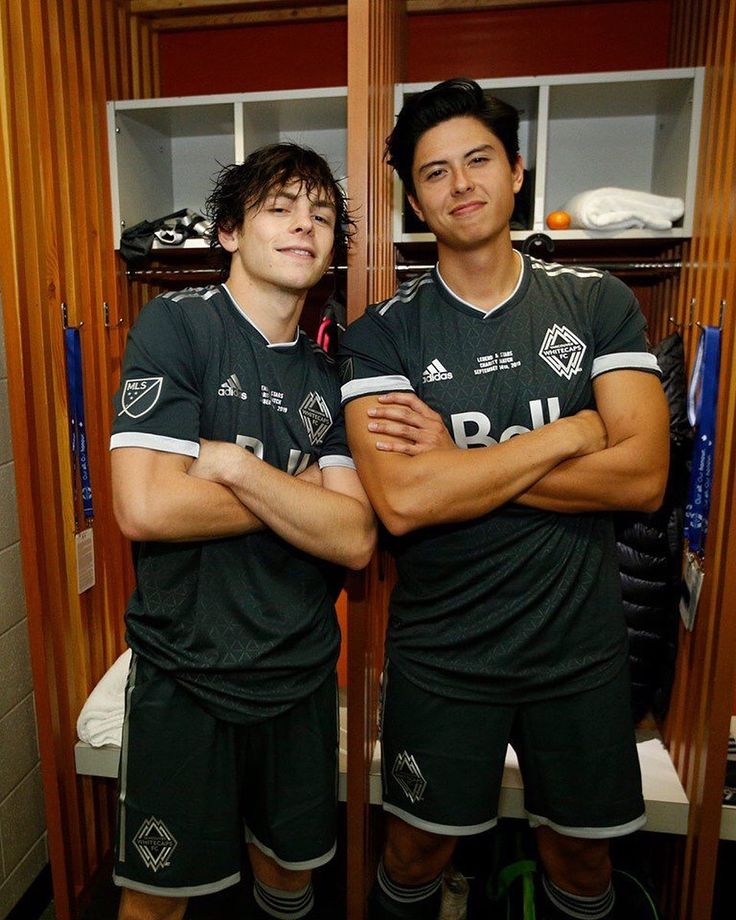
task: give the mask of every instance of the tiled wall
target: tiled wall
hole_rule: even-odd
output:
[[[29,652],[26,613],[21,569],[13,459],[8,408],[8,386],[0,299],[0,919],[5,918],[47,862],[46,835]]]

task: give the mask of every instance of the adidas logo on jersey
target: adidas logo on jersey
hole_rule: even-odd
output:
[[[446,369],[438,359],[434,359],[425,369],[423,373],[423,382],[426,383],[453,379],[453,374]]]
[[[246,401],[247,395],[243,390],[237,375],[231,374],[227,380],[221,384],[218,390],[218,396],[236,397]]]

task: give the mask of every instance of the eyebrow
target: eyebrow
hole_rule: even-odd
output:
[[[301,193],[296,193],[281,190],[272,192],[271,199],[284,198],[291,201],[296,201]],[[311,203],[318,207],[331,209],[336,212],[336,207],[330,199],[320,198],[315,201],[309,199]]]
[[[466,152],[463,156],[463,160],[481,151],[493,151],[493,145],[491,143],[479,145]],[[420,174],[426,170],[441,165],[447,165],[448,161],[447,159],[437,159],[426,163],[419,167],[418,172]]]

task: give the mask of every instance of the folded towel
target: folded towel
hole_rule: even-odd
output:
[[[672,198],[639,191],[612,187],[603,187],[582,192],[574,196],[564,205],[563,210],[571,215],[571,227],[599,230],[619,230],[633,228],[648,228],[658,230],[670,229],[673,222],[683,216],[685,203],[679,198]]]
[[[82,709],[77,721],[77,732],[79,739],[95,747],[110,744],[121,746],[125,690],[131,659],[132,650],[128,649],[118,658],[102,677],[90,694]]]

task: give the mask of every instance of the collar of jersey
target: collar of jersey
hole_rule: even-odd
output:
[[[294,341],[283,343],[271,343],[267,337],[252,319],[248,315],[236,299],[225,283],[222,283],[221,287],[227,295],[230,301],[236,309],[239,315],[243,317],[248,324],[249,328],[256,332],[258,336],[262,339],[267,348],[277,350],[292,349],[298,344],[302,330],[297,325]]]
[[[521,262],[521,270],[515,287],[508,297],[490,310],[486,311],[463,299],[452,290],[442,277],[437,263],[434,268],[434,273],[439,291],[450,304],[464,312],[484,320],[504,312],[518,300],[526,287],[529,272],[525,258],[515,250]]]

